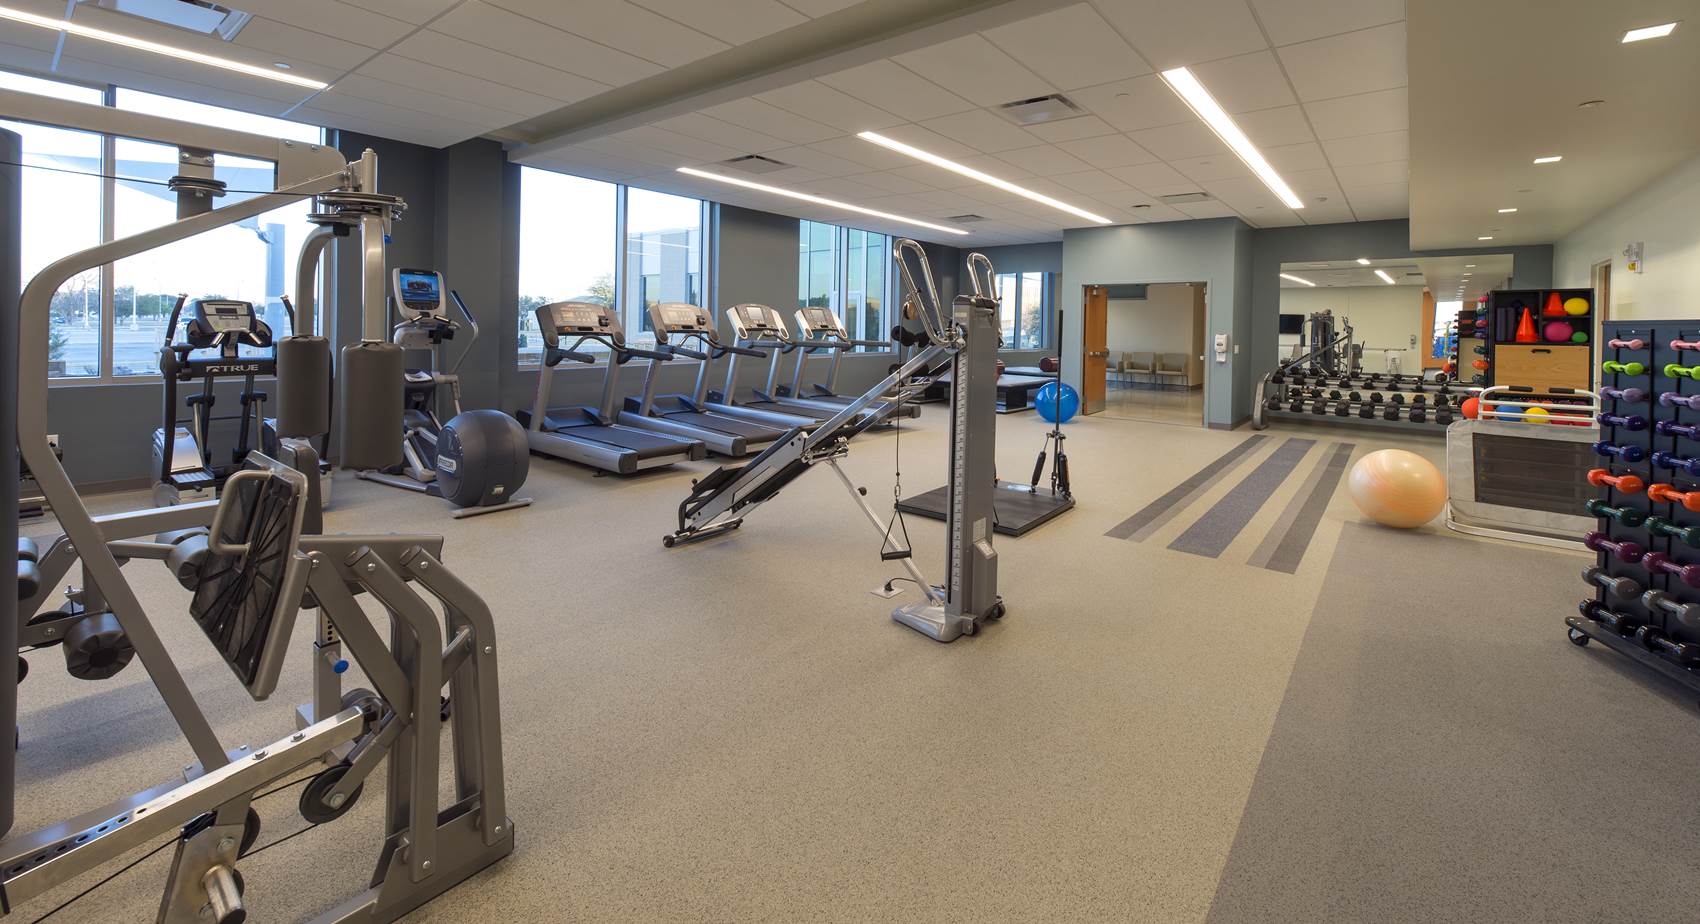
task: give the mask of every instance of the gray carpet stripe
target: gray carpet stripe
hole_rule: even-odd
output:
[[[1247,457],[1249,453],[1267,439],[1267,435],[1260,434],[1250,437],[1216,459],[1174,488],[1104,534],[1112,538],[1142,541],[1203,493],[1214,480],[1229,472]]]
[[[1250,565],[1289,574],[1295,573],[1308,549],[1317,527],[1334,494],[1355,446],[1350,443],[1336,443],[1313,472],[1306,485],[1290,501],[1276,524],[1251,558]]]
[[[1214,558],[1218,557],[1234,540],[1280,486],[1297,467],[1316,441],[1310,439],[1288,438],[1255,469],[1167,547],[1173,550]]]

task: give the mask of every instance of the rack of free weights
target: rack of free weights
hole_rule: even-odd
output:
[[[1390,423],[1419,430],[1440,432],[1462,415],[1462,403],[1480,391],[1479,386],[1463,386],[1455,382],[1425,381],[1422,376],[1369,373],[1350,375],[1329,375],[1280,368],[1259,384],[1259,404],[1253,416],[1253,425],[1261,429],[1272,417],[1340,420],[1344,422],[1374,421],[1384,425]]]
[[[1581,574],[1592,593],[1566,621],[1571,642],[1583,647],[1592,639],[1700,693],[1700,321],[1607,321],[1602,336],[1600,440],[1593,446],[1601,461],[1586,477],[1599,493],[1584,504],[1586,512],[1598,517],[1598,526],[1583,539],[1598,559]]]

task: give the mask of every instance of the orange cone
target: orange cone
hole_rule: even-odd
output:
[[[1566,313],[1563,307],[1562,300],[1558,292],[1550,292],[1545,304],[1543,312],[1543,316],[1565,316]]]
[[[1528,343],[1539,342],[1531,310],[1525,306],[1515,332],[1514,341],[1518,343]]]

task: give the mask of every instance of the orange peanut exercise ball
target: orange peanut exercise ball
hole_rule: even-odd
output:
[[[1421,456],[1405,450],[1385,449],[1367,454],[1353,466],[1348,478],[1348,492],[1353,502],[1364,515],[1382,525],[1398,528],[1414,528],[1432,521],[1445,506],[1447,499],[1446,480],[1433,464]]]

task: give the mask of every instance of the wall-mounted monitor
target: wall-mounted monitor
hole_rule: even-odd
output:
[[[1279,314],[1279,333],[1283,335],[1300,335],[1303,331],[1304,316],[1299,314],[1284,314]]]

